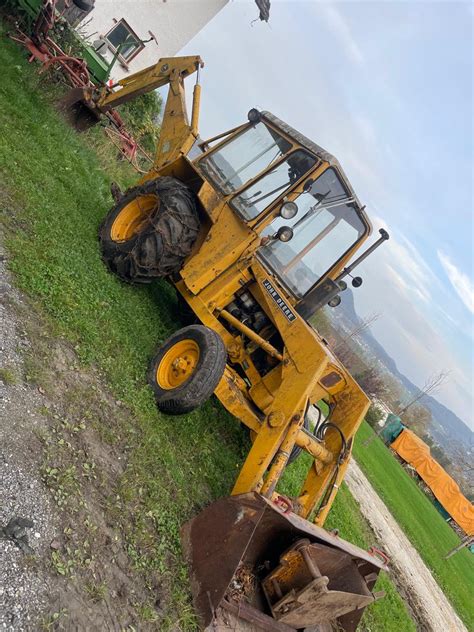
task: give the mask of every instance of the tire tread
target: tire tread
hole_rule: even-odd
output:
[[[173,177],[161,177],[146,182],[129,190],[110,211],[100,226],[99,235],[102,257],[109,270],[124,281],[135,284],[146,284],[179,271],[185,258],[189,255],[199,232],[200,226],[195,196],[188,187]],[[159,198],[159,207],[150,217],[148,222],[138,234],[123,242],[117,242],[111,239],[111,229],[114,221],[124,207],[139,196],[153,194]]]

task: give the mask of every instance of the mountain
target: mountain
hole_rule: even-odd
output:
[[[435,438],[441,443],[447,438],[461,443],[465,446],[470,447],[474,446],[474,434],[460,418],[435,398],[429,395],[424,395],[422,402],[430,411],[435,422],[430,429]],[[409,393],[417,393],[420,389],[404,375],[399,370],[395,362],[371,332],[369,327],[361,332],[360,337],[379,361],[383,363],[387,370],[399,380]],[[353,292],[349,288],[340,294],[341,298],[341,305],[332,312],[341,312],[336,315],[335,321],[345,320],[346,328],[352,329],[361,325],[363,321],[358,315],[355,308]]]

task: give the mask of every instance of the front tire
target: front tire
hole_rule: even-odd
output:
[[[190,253],[198,235],[200,226],[195,197],[189,188],[177,179],[170,177],[162,177],[144,183],[127,191],[105,218],[99,230],[99,235],[102,257],[110,271],[126,282],[144,284],[177,272],[181,269],[184,260]]]
[[[158,407],[162,412],[172,415],[179,415],[188,413],[197,408],[210,398],[217,386],[224,372],[227,359],[227,352],[222,338],[214,331],[202,325],[191,325],[181,329],[168,338],[159,349],[150,366],[150,383],[154,392]]]

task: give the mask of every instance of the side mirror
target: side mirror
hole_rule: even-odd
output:
[[[354,277],[352,280],[352,286],[355,288],[357,288],[361,286],[363,282],[363,279],[360,277]]]
[[[306,180],[303,185],[303,190],[304,192],[308,192],[311,188],[315,180],[311,178],[310,178]]]

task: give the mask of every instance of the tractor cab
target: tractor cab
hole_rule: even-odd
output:
[[[237,218],[251,228],[259,238],[255,256],[269,272],[274,274],[301,315],[307,319],[319,308],[331,300],[345,287],[345,283],[338,283],[345,265],[371,232],[371,225],[357,197],[337,160],[329,153],[270,113],[250,110],[249,123],[201,144],[204,154],[194,161],[194,166],[231,209]]]

